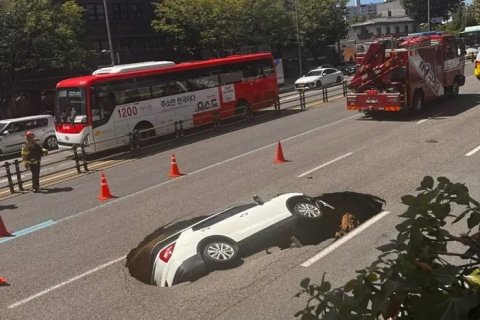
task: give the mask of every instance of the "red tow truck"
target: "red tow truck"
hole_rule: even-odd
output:
[[[347,109],[372,114],[379,111],[396,112],[404,111],[410,114],[414,114],[420,112],[426,102],[443,95],[456,96],[459,92],[459,87],[465,84],[464,67],[464,57],[458,51],[460,44],[454,36],[438,32],[427,32],[411,34],[403,38],[389,38],[379,39],[370,44],[365,54],[357,54],[357,70],[349,86],[351,90],[346,99]]]

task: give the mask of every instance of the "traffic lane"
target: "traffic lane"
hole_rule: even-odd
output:
[[[375,123],[368,124],[357,124],[358,128],[352,127],[348,127],[351,131],[356,133],[356,137],[361,140],[369,141],[371,142],[374,137],[378,138],[387,139],[385,135],[380,133],[386,131],[384,127],[379,127],[379,131],[375,132],[370,127],[375,125]],[[333,147],[334,151],[338,145],[346,145],[351,142],[354,145],[360,145],[358,141],[351,138],[351,135],[346,134],[340,130],[340,133],[333,135],[325,135],[324,137],[326,141],[335,141],[336,143]],[[321,159],[317,156],[306,156],[305,167],[309,168],[318,163],[314,162]],[[325,148],[325,143],[319,144],[318,145],[325,156],[324,162],[332,158],[330,155],[335,153],[329,152],[327,148]],[[90,191],[90,199],[94,198],[97,192],[91,190],[98,190],[96,186],[90,187],[82,187],[79,189]],[[317,146],[312,147],[300,145],[300,150],[316,150]],[[363,130],[371,134],[371,136],[366,139],[361,135],[359,133]],[[389,144],[398,147],[400,142],[390,141]],[[129,177],[126,181],[124,180],[120,182],[120,185],[127,184]],[[420,145],[414,147],[419,150],[422,146]],[[124,177],[126,175],[120,175],[120,177]],[[134,168],[129,171],[133,172]],[[298,155],[300,151],[295,153]],[[444,132],[443,127],[441,132]],[[385,123],[382,125],[389,125]],[[368,156],[371,153],[367,153]],[[317,161],[320,163],[323,161]],[[82,201],[86,203],[88,201]],[[124,168],[121,169],[123,172]]]
[[[293,314],[306,307],[308,296],[304,295],[300,298],[293,298],[300,289],[299,282],[305,278],[310,278],[312,283],[320,284],[324,273],[326,272],[326,280],[331,282],[333,288],[343,285],[350,279],[356,276],[355,271],[368,266],[376,259],[380,251],[374,249],[394,238],[397,231],[393,228],[400,220],[397,216],[405,211],[406,207],[399,203],[388,208],[392,212],[379,222],[373,224],[366,230],[352,238],[340,247],[308,267],[304,267],[300,264],[296,266],[267,284],[257,287],[240,303],[234,305],[231,309],[212,319],[282,319],[293,318]],[[480,196],[480,177],[478,173],[478,159],[473,160],[459,154],[455,154],[448,166],[443,167],[440,174],[449,178],[454,182],[466,183],[472,197],[478,200]],[[465,221],[452,225],[446,225],[448,229],[458,235],[468,230]],[[281,293],[272,297],[272,292]],[[466,248],[458,248],[459,253]],[[321,252],[322,248],[317,251]]]
[[[169,184],[161,185],[162,197],[157,204],[151,201],[159,196],[152,195],[152,191],[147,191],[134,197],[124,198],[98,209],[98,212],[88,211],[76,216],[74,219],[62,221],[49,229],[41,231],[42,235],[49,234],[50,239],[43,239],[35,242],[47,246],[44,250],[28,252],[13,261],[11,266],[5,266],[7,270],[21,270],[24,265],[32,266],[31,257],[42,251],[41,257],[55,257],[60,261],[65,257],[69,257],[70,247],[74,247],[79,244],[91,243],[93,233],[100,242],[105,241],[104,245],[112,240],[110,234],[102,234],[101,229],[105,226],[109,226],[123,235],[133,230],[121,231],[130,226],[146,222],[143,231],[136,236],[137,241],[150,232],[152,225],[159,226],[179,217],[178,215],[192,213],[200,215],[210,213],[229,206],[233,203],[251,201],[251,196],[261,190],[265,180],[268,184],[269,178],[259,178],[267,174],[277,175],[277,167],[272,166],[272,154],[274,150],[273,146],[271,150],[262,151],[258,160],[256,155],[252,156],[254,161],[247,158],[248,162],[242,163],[241,178],[235,176],[239,165],[234,161],[212,169],[213,173],[205,171],[199,172],[198,176],[208,176],[199,180],[193,174],[179,180],[169,180]],[[82,254],[76,254],[74,261],[65,261],[56,273],[60,275],[88,269],[91,258],[85,257],[76,257]],[[71,238],[74,233],[70,230],[60,232],[64,223],[69,225],[78,219],[90,221],[96,225],[92,227],[80,227],[79,239]],[[29,237],[16,239],[4,244],[4,252],[8,255],[8,247],[14,243],[26,246],[30,238],[35,238],[36,234]],[[237,188],[229,187],[234,191],[229,197],[225,194],[217,195],[215,189],[222,189],[230,181],[235,181]],[[186,202],[178,203],[177,197],[186,195],[195,202],[184,208],[180,207]],[[210,208],[206,211],[191,211],[199,204],[206,201],[196,198],[204,196],[208,199],[209,207],[204,203],[201,208]],[[285,191],[293,190],[287,184],[287,187],[275,187],[267,197]],[[70,244],[64,248],[67,252],[63,252],[55,245],[59,238],[67,237],[59,243]],[[267,167],[262,175],[251,172],[250,164],[255,168]],[[122,217],[129,219],[118,226],[111,226],[110,220],[124,219]],[[159,208],[175,208],[174,212],[167,212],[160,215],[155,211]],[[48,274],[50,270],[42,270],[42,264],[34,268],[37,274]],[[252,174],[257,175],[257,185],[252,184]],[[100,244],[89,244],[87,248],[97,249]],[[207,193],[203,188],[209,185],[213,192]],[[148,221],[158,216],[164,220]],[[35,284],[47,285],[36,279]],[[25,272],[34,276],[31,269]],[[33,264],[44,259],[34,259]],[[189,184],[192,179],[199,182]],[[98,251],[98,257],[103,257],[102,253]],[[130,243],[128,250],[135,246]],[[320,193],[315,187],[315,193]],[[56,248],[52,253],[50,248]],[[81,237],[88,237],[83,241]],[[28,279],[21,275],[21,279]],[[83,223],[75,223],[75,226]],[[100,220],[97,225],[96,219]],[[238,200],[240,195],[242,200]],[[14,277],[12,281],[17,281]],[[61,279],[56,279],[59,283]],[[119,252],[128,252],[125,250]],[[10,247],[15,250],[14,246]],[[262,196],[266,195],[262,192]]]
[[[330,126],[335,126],[349,120],[352,114],[347,112],[337,103],[321,109],[313,109],[307,112],[300,112],[284,117],[260,123],[256,123],[217,135],[210,138],[203,138],[187,140],[182,144],[170,150],[153,155],[147,155],[130,164],[126,164],[117,169],[113,168],[105,170],[108,183],[113,194],[119,197],[148,188],[157,184],[168,180],[171,153],[176,153],[180,169],[186,173],[210,166],[213,163],[221,162],[269,145],[281,140],[323,127],[328,131]],[[57,220],[94,207],[98,203],[96,199],[99,191],[99,178],[98,174],[93,173],[81,176],[74,181],[69,181],[52,187],[48,187],[44,194],[34,194],[30,193],[2,201],[2,205],[7,206],[15,205],[19,207],[14,211],[5,211],[1,216],[8,222],[8,226],[14,230],[19,230],[40,223],[46,219]],[[55,210],[51,209],[51,201],[57,202]],[[60,197],[63,201],[56,201]]]
[[[253,189],[256,194],[259,189],[261,190],[261,185],[257,186],[251,186],[252,180],[251,182],[251,178],[240,177],[246,180],[241,183],[240,178],[234,180],[238,181],[240,185],[249,185],[254,188]],[[339,184],[338,176],[338,172],[334,173],[336,174],[328,175],[326,179],[322,179],[322,182],[325,183],[328,181],[328,177],[334,176],[334,185],[336,182],[336,188],[338,188],[338,182]],[[292,186],[292,181],[284,183],[284,184],[287,188],[291,190]],[[359,187],[364,186],[362,187],[366,187],[362,189],[367,189],[372,186],[366,185],[363,181],[362,183]],[[357,167],[356,169],[354,164],[350,165],[351,164],[347,164],[347,167],[352,168],[355,170],[359,169]],[[132,225],[132,221],[123,221],[125,222],[121,225]],[[244,193],[240,191],[244,188],[240,188],[240,189],[235,191],[234,193],[238,196],[239,193]],[[218,198],[211,194],[210,195],[206,195],[206,197],[210,199],[213,198]],[[114,228],[117,230],[122,234],[126,233],[120,229]],[[336,170],[338,171],[344,171],[343,167],[338,167],[340,168]],[[205,177],[205,181],[213,178],[209,176],[210,177]],[[267,186],[262,189],[270,189],[271,185]],[[325,189],[331,190],[333,188],[327,186]],[[80,260],[84,261],[89,260],[84,257]],[[273,192],[278,192],[278,188],[277,186]],[[315,190],[318,190],[318,182],[316,186],[315,185]],[[418,182],[416,178],[414,182],[416,186]],[[282,179],[284,178],[288,180],[289,179],[283,176],[285,175],[282,175]],[[410,170],[412,168],[405,168],[406,170]],[[89,228],[85,228],[85,230],[92,230]],[[225,196],[221,195],[221,199],[225,198],[223,197]],[[120,212],[118,212],[117,217],[117,219],[119,214],[120,216]],[[88,246],[91,247],[96,248],[96,246]],[[265,194],[265,192],[263,192],[259,194]],[[197,202],[199,203],[202,201],[198,200]],[[98,218],[105,216],[103,215],[97,217],[100,217]],[[79,243],[82,241],[74,241]],[[383,172],[378,173],[383,175]],[[378,171],[376,168],[374,171]],[[211,184],[207,183],[205,184],[209,185]],[[219,201],[215,201],[216,204]],[[169,198],[167,193],[167,198]],[[138,221],[136,225],[138,226]],[[227,170],[227,172],[229,171],[231,170]],[[351,177],[352,173],[350,173]],[[187,179],[183,179],[181,180],[185,180]],[[177,211],[181,211],[180,209]],[[332,168],[334,167],[329,167]],[[219,175],[222,176],[224,175]],[[143,202],[145,201],[140,201]],[[99,245],[98,243],[97,246]]]

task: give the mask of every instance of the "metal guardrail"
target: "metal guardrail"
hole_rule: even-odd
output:
[[[223,127],[232,120],[236,118],[240,118],[244,121],[252,122],[256,118],[250,108],[247,106],[242,109],[224,111],[220,111],[206,116],[208,120],[196,117],[201,124],[195,126],[195,132],[186,133],[184,126],[185,121],[193,121],[193,119],[173,121],[173,123],[141,130],[137,130],[111,138],[100,140],[93,143],[76,145],[72,147],[73,156],[46,164],[42,164],[42,171],[49,167],[55,166],[59,168],[58,164],[62,164],[62,168],[42,175],[44,177],[74,169],[76,169],[77,174],[89,172],[88,164],[98,160],[89,161],[87,155],[85,148],[90,145],[99,144],[121,138],[126,140],[132,157],[138,156],[138,151],[148,145],[157,145],[152,143],[154,139],[159,139],[159,136],[149,135],[153,130],[163,132],[169,132],[173,139],[163,141],[166,142],[190,136],[198,135],[198,132],[203,133],[202,127],[211,127],[206,130],[214,130]],[[16,159],[11,162],[6,161],[0,167],[5,169],[5,175],[0,175],[0,180],[6,179],[8,188],[11,194],[25,191],[24,186],[25,183],[31,181],[31,178],[26,180],[24,173],[29,173],[29,170],[22,170],[19,159]],[[318,90],[311,90],[309,97],[316,101],[321,100],[328,103],[329,97],[336,96],[346,96],[348,90],[347,81],[343,81],[341,86],[337,85],[333,86],[325,86]],[[287,96],[290,97],[298,94],[298,105],[293,99],[289,102],[294,102],[293,106],[281,109],[281,104],[279,99],[273,101],[273,110],[275,115],[280,115],[281,110],[285,110],[298,107],[302,110],[306,110],[307,106],[305,90],[298,90],[297,92]],[[68,149],[52,153],[53,154],[68,152]],[[64,165],[71,161],[73,165],[65,167]],[[0,191],[5,188],[0,185]],[[238,121],[230,123],[238,124]]]

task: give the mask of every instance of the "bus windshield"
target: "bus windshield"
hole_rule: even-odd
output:
[[[85,88],[62,88],[57,91],[57,98],[55,112],[55,119],[57,123],[86,123],[87,119],[86,112],[86,107]]]

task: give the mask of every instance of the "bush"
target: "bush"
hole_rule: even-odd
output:
[[[417,190],[417,195],[404,195],[401,201],[408,207],[400,217],[405,219],[395,227],[398,232],[396,239],[377,248],[381,253],[376,261],[366,268],[357,272],[357,276],[341,287],[333,289],[323,274],[321,284],[311,284],[308,278],[301,281],[301,289],[296,296],[307,295],[309,299],[305,308],[294,315],[304,320],[313,319],[338,320],[372,320],[376,319],[393,320],[461,320],[480,320],[480,204],[470,196],[468,189],[464,184],[454,183],[443,177],[438,178],[436,183],[432,177],[426,176]],[[466,234],[456,235],[449,232],[445,226],[449,223],[465,222],[466,218]],[[452,252],[460,246],[464,247],[466,252]]]

